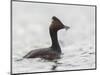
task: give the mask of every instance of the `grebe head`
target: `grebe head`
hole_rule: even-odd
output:
[[[57,31],[64,28],[67,30],[71,27],[66,26],[55,16],[52,17],[52,22],[50,28],[51,29],[55,31]]]

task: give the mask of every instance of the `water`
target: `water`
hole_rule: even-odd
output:
[[[49,61],[38,58],[30,59],[23,59],[18,61],[16,60],[21,59],[22,55],[24,55],[28,53],[24,51],[20,51],[19,50],[20,54],[17,52],[15,52],[13,59],[13,73],[21,73],[36,72],[42,72],[51,71],[55,71],[70,70],[85,69],[91,69],[95,68],[95,51],[94,47],[85,46],[81,46],[77,45],[79,46],[70,46],[63,48],[62,49],[63,54],[61,55],[61,59],[56,60],[52,61]]]

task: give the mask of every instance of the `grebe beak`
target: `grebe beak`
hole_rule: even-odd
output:
[[[65,26],[64,24],[64,28],[67,30],[71,28],[69,26]]]

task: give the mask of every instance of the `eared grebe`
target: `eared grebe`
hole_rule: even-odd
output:
[[[27,55],[24,56],[24,58],[41,58],[49,60],[52,60],[60,58],[62,51],[61,53],[61,49],[58,41],[57,35],[57,31],[61,29],[65,28],[66,30],[70,28],[69,27],[64,25],[63,24],[57,17],[53,16],[52,18],[52,22],[49,28],[49,32],[51,37],[52,44],[51,47],[47,48],[38,49],[30,51]]]

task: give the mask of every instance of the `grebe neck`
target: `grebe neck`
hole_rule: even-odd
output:
[[[51,29],[49,30],[50,34],[52,43],[51,48],[53,48],[53,50],[54,50],[61,53],[61,49],[58,41],[57,35],[57,31]]]

